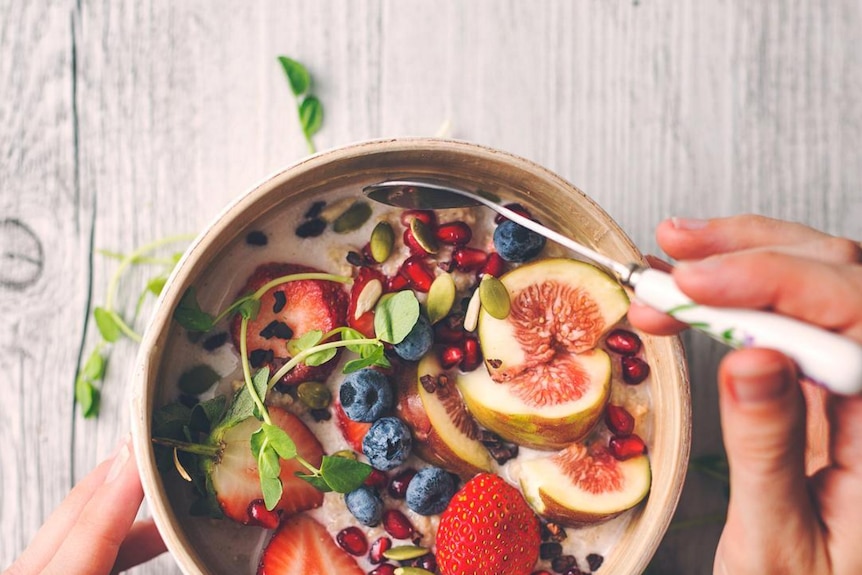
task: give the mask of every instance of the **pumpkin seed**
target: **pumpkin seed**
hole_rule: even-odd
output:
[[[413,218],[410,223],[410,228],[414,238],[419,245],[427,252],[430,254],[436,254],[439,250],[439,245],[436,237],[430,227],[418,218]]]
[[[428,317],[431,324],[433,324],[445,317],[451,310],[456,298],[456,287],[454,279],[450,273],[442,273],[434,279],[428,292],[426,303]]]
[[[473,293],[467,305],[463,323],[464,330],[471,332],[475,331],[478,322],[479,312],[481,307],[480,302],[480,290],[477,288]]]
[[[383,552],[383,556],[394,561],[405,561],[421,557],[425,555],[430,551],[426,548],[412,545],[405,545],[393,547]]]
[[[327,223],[331,223],[339,216],[345,212],[356,201],[356,197],[346,197],[335,201],[329,204],[319,210],[316,216],[308,216],[311,218],[318,217]]]
[[[429,571],[422,568],[416,567],[399,567],[394,570],[394,575],[435,575]]]
[[[380,221],[374,228],[371,235],[369,245],[372,258],[378,263],[383,263],[388,259],[392,251],[395,237],[392,227],[388,222]]]
[[[484,275],[481,281],[478,289],[482,307],[493,317],[497,319],[505,319],[509,315],[511,307],[510,297],[508,291],[502,281],[490,275]]]
[[[333,231],[343,234],[353,231],[361,227],[370,217],[372,213],[372,209],[368,203],[363,201],[356,201],[344,212],[333,221]]]
[[[331,455],[334,457],[339,457],[354,460],[358,460],[358,456],[356,452],[348,449],[344,449],[336,452]]]
[[[301,402],[312,409],[322,409],[329,406],[332,398],[330,390],[324,383],[310,381],[301,383],[297,389],[297,395]]]
[[[354,312],[354,320],[358,320],[363,314],[374,309],[383,292],[383,287],[382,283],[379,279],[373,278],[365,285],[357,298],[356,305]]]

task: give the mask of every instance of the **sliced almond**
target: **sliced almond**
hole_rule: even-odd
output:
[[[481,306],[479,289],[477,288],[473,293],[468,303],[464,319],[463,326],[466,331],[473,332],[477,328],[479,314]]]
[[[482,307],[488,314],[497,319],[505,319],[509,315],[511,308],[511,304],[509,292],[503,282],[496,278],[490,275],[484,275],[477,290],[480,297]]]
[[[358,320],[363,314],[373,309],[383,293],[383,284],[379,279],[373,278],[364,286],[357,299],[356,306],[354,313],[354,320]]]
[[[456,287],[454,279],[452,275],[448,273],[442,273],[436,277],[431,285],[427,296],[427,300],[426,304],[429,321],[433,324],[445,317],[451,310],[456,298]]]

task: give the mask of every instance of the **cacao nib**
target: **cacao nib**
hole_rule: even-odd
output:
[[[273,313],[280,313],[286,305],[286,297],[284,291],[278,291],[273,294],[275,302],[273,305]]]
[[[557,572],[564,572],[569,569],[576,568],[577,564],[575,557],[571,555],[560,555],[552,559],[551,564],[553,570]]]
[[[274,354],[272,350],[257,349],[250,352],[249,356],[249,360],[251,367],[258,368],[267,363],[271,362],[274,358]]]
[[[326,222],[318,218],[310,219],[298,226],[295,232],[298,237],[303,238],[307,238],[320,236],[326,228]]]
[[[545,542],[540,544],[539,553],[539,557],[543,560],[547,560],[555,558],[562,555],[562,547],[560,543],[556,542]]]
[[[326,204],[326,202],[321,200],[322,201],[315,201],[309,208],[304,215],[304,218],[307,219],[317,218],[319,216]]]
[[[287,340],[293,338],[293,331],[287,324],[273,319],[265,328],[260,331],[260,335],[265,339],[277,338]]]
[[[328,408],[322,408],[320,409],[311,409],[310,414],[315,421],[318,422],[327,421],[331,419],[332,415]]]
[[[349,251],[346,257],[346,261],[351,265],[356,267],[360,267],[365,265],[365,258],[359,252],[353,251]]]
[[[603,562],[603,555],[592,553],[587,555],[586,559],[589,565],[590,571],[594,572],[598,570],[601,566]]]
[[[263,246],[267,245],[268,241],[266,234],[261,231],[254,230],[248,233],[246,236],[245,240],[248,245],[255,246]]]
[[[225,344],[229,336],[228,332],[219,332],[208,337],[204,340],[202,346],[207,351],[213,351],[218,348]]]

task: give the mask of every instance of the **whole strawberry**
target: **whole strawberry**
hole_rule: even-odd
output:
[[[540,531],[538,519],[518,490],[496,475],[484,473],[475,476],[454,496],[441,518],[437,534],[437,559],[440,572],[444,575],[472,575],[476,574],[515,575],[529,575],[538,559],[540,541]]]

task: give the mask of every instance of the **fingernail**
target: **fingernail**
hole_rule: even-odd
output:
[[[672,217],[670,220],[674,228],[682,230],[697,230],[705,228],[708,224],[708,220],[703,219]]]
[[[104,482],[109,483],[118,477],[129,460],[131,454],[128,439],[125,439],[114,457],[113,462]]]
[[[700,260],[694,260],[680,261],[677,264],[675,269],[683,273],[712,273],[722,264],[723,258],[720,256],[713,256]]]
[[[742,364],[734,366],[730,372],[730,384],[733,395],[740,403],[758,403],[777,398],[787,391],[790,381],[785,366],[777,361],[772,363]]]

